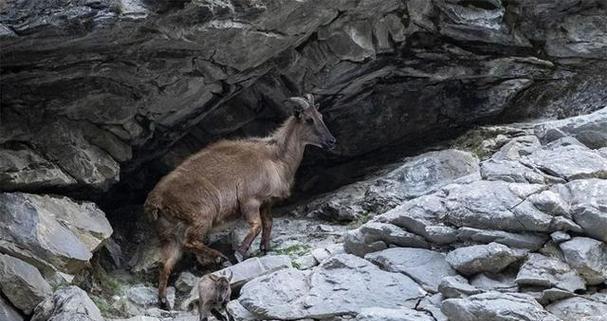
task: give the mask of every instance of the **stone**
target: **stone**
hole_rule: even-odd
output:
[[[607,303],[597,301],[584,297],[571,297],[546,306],[546,310],[563,320],[579,320],[600,321],[607,313]]]
[[[559,244],[563,242],[567,241],[571,239],[571,236],[567,233],[559,231],[557,231],[552,233],[551,233],[550,237],[554,243]]]
[[[586,180],[576,180],[558,187],[559,192],[563,197],[570,204],[572,216],[575,222],[582,227],[586,235],[607,243],[607,216],[607,181],[599,179],[588,179]]]
[[[292,261],[292,266],[298,269],[303,270],[309,269],[319,264],[319,262],[315,259],[313,255],[309,254],[308,255],[304,255],[299,257]]]
[[[132,303],[138,307],[144,309],[157,306],[159,304],[158,297],[158,288],[141,285],[136,285],[131,287],[126,291],[125,295],[129,302]],[[169,287],[167,290],[167,297],[170,306],[174,306],[175,298],[175,288]]]
[[[497,273],[504,269],[508,266],[524,257],[526,253],[519,251],[515,251],[502,244],[496,243],[492,243],[485,245],[478,245],[458,248],[448,253],[445,260],[457,271],[465,275],[471,275],[483,272],[488,272]]]
[[[538,233],[514,233],[497,230],[486,230],[466,227],[458,228],[458,240],[464,242],[489,243],[494,242],[506,245],[510,247],[521,248],[532,250],[537,250],[541,248],[548,239],[546,235]]]
[[[350,314],[357,314],[363,309],[369,307],[395,308],[408,307],[413,307],[416,300],[424,296],[425,292],[415,282],[405,275],[383,271],[367,261],[349,254],[342,254],[330,258],[310,271],[302,271],[294,269],[284,269],[253,280],[244,285],[238,300],[247,310],[265,319],[285,319],[326,318],[337,315]],[[269,288],[266,284],[273,284]]]
[[[443,302],[442,310],[449,319],[453,321],[507,321],[512,320],[515,315],[515,320],[526,321],[559,321],[559,319],[548,312],[529,295],[517,293],[510,293],[488,292],[486,293],[478,294],[463,298],[453,299],[448,299]]]
[[[31,321],[104,321],[99,310],[85,292],[81,289],[75,286],[69,286],[58,290],[50,297],[38,305],[35,309]]]
[[[354,320],[359,321],[435,321],[435,318],[423,312],[417,311],[413,309],[407,308],[391,309],[381,308],[377,308],[366,308],[361,310]]]
[[[193,289],[192,288],[196,286],[198,279],[199,278],[189,272],[183,272],[179,274],[179,276],[175,282],[175,287],[178,291],[183,292],[189,292]]]
[[[586,289],[584,281],[567,263],[563,262],[556,258],[546,256],[536,253],[530,253],[527,259],[520,269],[515,281],[520,286],[535,286],[549,288],[555,287],[561,289],[572,292],[582,291]]]
[[[524,183],[541,184],[545,183],[546,179],[544,175],[538,170],[525,166],[518,161],[504,160],[497,160],[491,159],[482,163],[481,164],[481,175],[483,179],[492,181],[496,180],[508,182]]]
[[[25,314],[30,315],[35,307],[43,300],[52,295],[52,291],[51,287],[36,268],[27,263],[8,255],[0,254],[0,290],[11,303]]]
[[[23,321],[24,319],[20,314],[20,313],[1,297],[0,298],[0,318],[1,320],[12,321]]]
[[[584,278],[589,285],[594,285],[599,284],[607,280],[607,245],[604,243],[590,238],[580,237],[575,237],[569,241],[559,244],[560,248],[567,263],[573,268],[578,271],[580,275]]]
[[[420,236],[406,231],[395,225],[391,224],[375,222],[370,222],[365,224],[356,230],[350,231],[346,234],[344,245],[346,252],[354,254],[361,257],[368,253],[386,248],[390,245],[394,245],[402,247],[412,247],[429,248],[429,243]],[[369,247],[368,244],[375,244]]]
[[[551,121],[538,124],[534,128],[535,133],[545,144],[560,137],[553,134],[554,132],[558,132],[562,135],[567,135],[573,137],[591,149],[597,149],[603,147],[607,147],[607,108],[603,108],[588,115],[583,115],[560,120]]]
[[[486,291],[509,292],[518,292],[518,287],[515,281],[515,277],[507,274],[493,274],[489,275],[485,273],[481,273],[476,275],[470,279],[470,284],[475,287]]]
[[[74,273],[86,266],[94,251],[112,234],[112,229],[104,214],[94,203],[86,202],[78,203],[66,197],[43,196],[23,193],[1,193],[0,198],[0,220],[5,223],[0,226],[0,251],[19,258],[44,271],[53,271],[57,269],[62,272]]]
[[[373,253],[367,254],[365,258],[381,267],[383,270],[405,274],[422,286],[424,290],[435,293],[438,292],[439,285],[442,279],[449,276],[453,276],[457,274],[446,261],[444,254],[425,249],[411,248],[392,248]]]
[[[589,178],[607,178],[607,159],[602,157],[595,151],[591,150],[584,146],[574,145],[567,145],[565,146],[557,146],[553,148],[541,149],[534,152],[530,155],[522,158],[521,161],[524,165],[536,168],[548,174],[565,179],[568,181],[576,179]]]
[[[444,298],[463,298],[461,297],[477,294],[482,292],[482,290],[470,285],[466,279],[458,275],[453,276],[444,277],[441,281],[438,288],[439,292],[443,295]]]
[[[259,317],[253,314],[240,304],[239,300],[232,300],[227,304],[226,309],[227,313],[236,321],[252,321],[259,320]]]

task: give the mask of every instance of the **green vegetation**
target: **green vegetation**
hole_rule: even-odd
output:
[[[353,229],[357,228],[366,223],[370,220],[373,216],[371,212],[366,211],[362,213],[361,214],[356,220],[355,220],[349,223],[348,226]]]
[[[299,244],[294,244],[284,248],[276,249],[274,251],[276,254],[281,255],[287,255],[291,256],[295,255],[299,256],[304,255],[310,252],[311,247],[310,246],[306,244],[298,243]]]
[[[482,144],[485,140],[496,137],[501,132],[484,127],[479,127],[470,130],[463,134],[453,141],[450,147],[453,148],[468,151],[474,154],[481,160],[488,159],[492,154],[494,152]]]

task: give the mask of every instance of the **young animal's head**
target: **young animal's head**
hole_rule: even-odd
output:
[[[223,275],[209,274],[210,279],[214,282],[215,286],[216,293],[221,296],[222,295],[229,295],[231,291],[230,284],[233,275],[231,271],[230,270],[228,275]]]
[[[295,108],[294,113],[301,127],[300,137],[306,144],[310,144],[319,147],[327,149],[334,149],[336,142],[336,140],[324,123],[322,114],[318,110],[319,105],[315,104],[313,95],[307,93],[304,97],[291,97],[289,100],[295,103]]]

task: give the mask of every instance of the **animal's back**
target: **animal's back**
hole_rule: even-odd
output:
[[[237,214],[239,198],[245,197],[250,190],[263,189],[263,186],[255,186],[255,182],[265,181],[259,177],[267,174],[263,167],[264,162],[271,156],[262,141],[248,140],[241,141],[222,141],[212,145],[191,156],[170,173],[161,179],[149,195],[145,205],[146,211],[153,216],[156,211],[163,215],[189,222],[202,219],[209,219],[215,222]]]

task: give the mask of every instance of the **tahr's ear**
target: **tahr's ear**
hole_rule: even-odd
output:
[[[219,280],[219,277],[216,275],[211,273],[210,275],[209,273],[209,277],[212,281],[216,281],[215,282]]]

